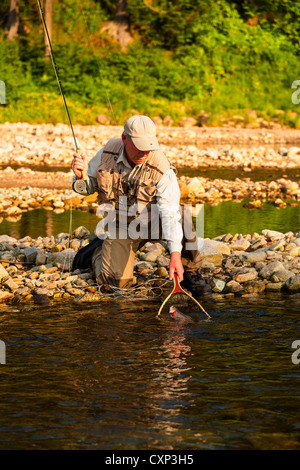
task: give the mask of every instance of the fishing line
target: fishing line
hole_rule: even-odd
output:
[[[51,42],[43,11],[40,0],[37,0],[41,16],[42,21],[44,28],[48,41],[50,50],[50,54],[53,66],[59,87],[61,95],[62,96],[64,105],[67,115],[71,129],[75,145],[75,148],[77,152],[79,149],[75,135],[69,112],[65,98],[57,66],[55,60]]]
[[[71,129],[76,151],[78,153],[79,149],[76,138],[70,115],[66,101],[59,74],[55,59],[51,42],[50,37],[46,23],[43,9],[40,0],[37,0],[43,25],[48,42],[49,46],[51,59],[54,70],[58,84],[59,88],[63,101],[66,113],[68,118],[69,124]],[[71,197],[70,212],[69,235],[69,247],[71,243],[72,225],[72,199]],[[90,191],[87,178],[87,175],[83,171],[83,177],[85,181],[86,189],[88,194],[90,194]]]
[[[114,300],[131,300],[129,301],[143,300],[147,299],[149,301],[153,299],[161,297],[164,291],[163,288],[171,282],[168,280],[164,281],[161,285],[157,286],[153,285],[153,282],[157,281],[157,278],[150,278],[141,285],[129,287],[130,288],[121,288],[111,285],[109,285],[111,292],[103,292],[102,287],[103,289],[104,285],[98,286],[98,293],[108,298],[112,298]]]

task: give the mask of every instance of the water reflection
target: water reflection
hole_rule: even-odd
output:
[[[245,235],[249,233],[260,232],[264,229],[276,230],[285,233],[289,231],[295,232],[299,230],[300,222],[300,214],[299,207],[288,206],[284,208],[279,209],[268,203],[264,204],[262,209],[249,210],[243,207],[244,202],[239,203],[231,201],[225,201],[216,205],[208,204],[204,204],[204,236],[212,238],[224,233],[240,233]],[[29,235],[33,238],[49,236],[64,232],[69,233],[70,225],[73,231],[76,227],[83,225],[91,232],[93,232],[99,220],[96,215],[89,212],[78,211],[58,213],[43,209],[39,209],[22,213],[22,218],[12,221],[4,218],[0,224],[0,234],[5,234],[19,239]]]
[[[164,315],[161,321],[154,318],[159,306],[137,302],[107,302],[85,305],[53,303],[47,306],[30,306],[23,309],[10,306],[0,306],[1,339],[5,341],[7,348],[7,367],[1,369],[0,392],[1,399],[0,436],[2,449],[208,449],[299,448],[299,370],[291,361],[291,342],[299,336],[299,298],[288,299],[282,297],[265,302],[238,299],[205,305],[213,318],[195,325],[180,325]]]

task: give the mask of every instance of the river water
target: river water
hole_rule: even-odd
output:
[[[57,449],[144,450],[255,449],[300,449],[300,443],[300,364],[292,362],[292,354],[299,354],[292,347],[293,342],[300,339],[300,296],[286,297],[273,295],[269,299],[251,301],[242,298],[216,301],[201,299],[202,304],[212,317],[209,321],[199,312],[199,322],[194,324],[182,324],[170,319],[165,309],[160,320],[155,317],[160,305],[157,301],[147,302],[110,301],[87,305],[54,303],[50,306],[0,306],[1,339],[6,343],[6,365],[1,365],[0,395],[1,399],[0,432],[0,449],[52,450]]]
[[[246,209],[243,205],[249,201],[245,200],[241,202],[225,201],[215,205],[209,204],[204,204],[204,236],[212,238],[225,233],[230,233],[233,235],[236,233],[246,234],[259,233],[264,229],[276,230],[285,233],[289,231],[297,232],[300,228],[300,213],[299,206],[294,206],[288,205],[284,208],[278,209],[274,205],[267,202],[263,204],[262,209]],[[0,234],[6,234],[18,239],[22,238],[29,235],[33,238],[55,235],[62,232],[69,232],[71,223],[72,230],[82,225],[92,232],[95,228],[99,220],[96,215],[88,212],[80,211],[65,211],[60,213],[43,209],[38,209],[22,213],[21,217],[13,221],[4,218],[0,224]]]
[[[57,301],[48,305],[0,305],[0,339],[5,345],[5,364],[0,364],[0,449],[50,450],[57,449],[145,450],[258,449],[300,449],[300,366],[297,352],[292,347],[293,342],[300,339],[300,294],[287,296],[275,293],[261,298],[230,298],[219,300],[199,299],[211,316],[209,321],[200,314],[198,324],[182,324],[170,319],[166,309],[159,321],[155,316],[160,306],[160,301],[105,301],[94,304],[64,303]],[[205,236],[212,237],[225,233],[252,233],[267,228],[284,232],[300,229],[299,207],[276,208],[266,203],[262,210],[249,211],[240,203],[226,201],[215,206],[205,205]],[[11,222],[4,220],[0,225],[0,233],[20,238],[28,234],[35,238],[69,231],[70,212],[59,214],[52,211],[35,210],[23,214],[19,221]],[[98,219],[90,213],[74,211],[72,215],[73,229],[82,224],[92,231]]]

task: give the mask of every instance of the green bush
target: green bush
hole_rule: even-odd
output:
[[[101,25],[115,15],[117,2],[110,0],[67,0],[63,2],[53,0],[53,47],[57,66],[67,101],[81,122],[93,123],[97,113],[110,112],[113,123],[119,123],[134,110],[152,115],[170,114],[176,123],[183,114],[197,116],[203,109],[211,114],[211,123],[220,123],[223,116],[237,113],[242,114],[248,109],[254,109],[266,119],[274,117],[278,109],[282,109],[281,120],[291,126],[297,125],[297,119],[291,117],[290,111],[297,111],[291,101],[291,83],[300,77],[297,34],[299,21],[293,22],[299,12],[299,5],[288,0],[282,6],[279,1],[265,0],[261,2],[253,0],[238,2],[227,0],[180,0],[173,2],[166,0],[128,0],[128,10],[134,42],[124,52],[117,43],[101,31]],[[0,120],[26,120],[36,122],[65,120],[64,110],[52,64],[44,60],[44,37],[38,10],[35,0],[19,0],[23,31],[13,43],[8,42],[4,33],[9,1],[5,0],[0,7],[3,20],[0,27],[0,79],[6,82],[8,106],[0,108]]]

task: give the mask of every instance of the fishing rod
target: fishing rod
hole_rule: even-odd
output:
[[[71,129],[74,141],[76,152],[80,151],[79,150],[72,123],[65,97],[57,67],[55,60],[52,46],[48,30],[45,19],[44,13],[41,4],[40,0],[37,0],[43,25],[48,41],[50,52],[50,54],[54,70],[57,80],[61,95],[63,99],[64,106],[67,114],[68,119]],[[87,175],[86,172],[83,172],[83,176],[88,194],[90,194],[90,191],[87,179]]]

